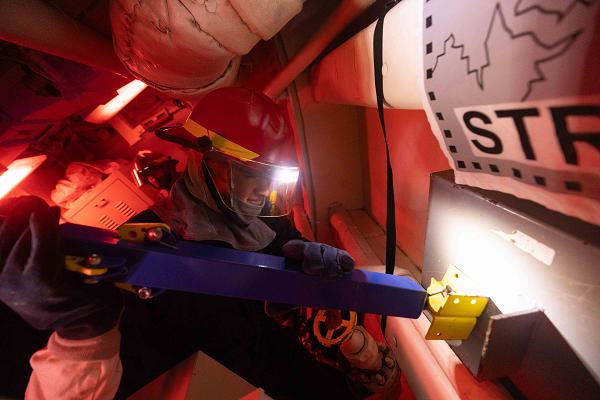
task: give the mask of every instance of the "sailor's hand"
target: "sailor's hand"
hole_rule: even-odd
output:
[[[344,273],[348,273],[352,271],[355,265],[355,262],[351,255],[347,252],[329,245],[315,242],[307,242],[300,240],[291,240],[281,248],[285,257],[294,262],[300,263],[303,272],[310,275],[317,275],[325,278],[332,279],[342,277]]]
[[[90,285],[84,284],[79,276],[65,270],[65,256],[62,250],[62,239],[59,228],[60,210],[56,207],[49,207],[41,198],[30,196],[7,199],[0,203],[0,215],[6,216],[0,224],[0,300],[18,314],[34,328],[42,330],[55,330],[62,337],[69,339],[83,339],[99,335],[113,328],[117,323],[121,308],[119,290],[111,284],[98,283]]]

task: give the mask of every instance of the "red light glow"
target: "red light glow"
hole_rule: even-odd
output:
[[[32,157],[16,160],[14,161],[8,166],[6,171],[0,175],[0,199],[10,192],[39,166],[46,160],[46,155],[41,155],[39,156]]]
[[[144,90],[147,86],[146,84],[138,80],[134,80],[117,90],[118,95],[106,103],[95,108],[90,114],[86,116],[85,121],[98,124],[103,123],[111,119],[117,114],[129,103]]]

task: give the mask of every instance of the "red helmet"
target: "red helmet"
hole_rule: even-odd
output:
[[[299,173],[293,150],[293,134],[286,115],[276,103],[264,94],[239,87],[226,87],[212,91],[199,101],[183,126],[163,129],[157,132],[158,136],[193,148],[203,153],[202,164],[212,181],[207,182],[215,186],[222,202],[230,209],[238,214],[257,216],[274,216],[287,214],[290,210],[294,190]]]

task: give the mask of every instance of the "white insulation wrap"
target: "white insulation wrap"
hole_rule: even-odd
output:
[[[302,10],[304,0],[233,0],[229,0],[244,22],[250,29],[250,30],[258,35],[264,40],[268,40],[281,30],[288,21]]]
[[[133,75],[157,89],[176,97],[187,98],[199,97],[204,93],[221,86],[230,85],[235,81],[241,56],[249,52],[258,41],[272,37],[293,17],[302,9],[303,0],[254,0],[250,2],[221,0],[111,0],[110,14],[115,52]]]
[[[422,62],[422,26],[423,0],[404,0],[389,11],[385,18],[383,34],[383,65],[382,69],[384,94],[386,107],[401,109],[423,109],[422,90],[423,85]],[[313,77],[315,99],[320,102],[377,107],[374,83],[373,52],[373,38],[376,22],[374,22],[324,58],[314,70]]]

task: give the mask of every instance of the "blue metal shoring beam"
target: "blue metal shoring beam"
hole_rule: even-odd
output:
[[[62,224],[61,229],[70,254],[86,256],[93,253],[125,260],[125,273],[113,280],[136,286],[233,297],[329,309],[340,309],[410,318],[418,318],[425,306],[426,292],[419,284],[410,278],[354,269],[353,273],[336,280],[329,280],[304,274],[281,257],[211,246],[189,241],[177,241],[177,249],[153,244],[140,244],[121,240],[111,231],[76,224]]]

